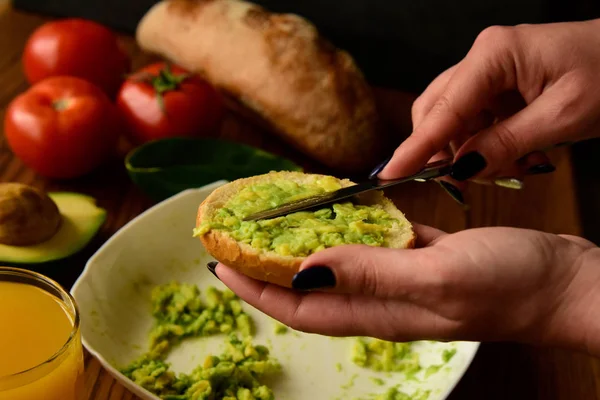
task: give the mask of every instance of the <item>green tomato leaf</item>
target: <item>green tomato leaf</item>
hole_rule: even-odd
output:
[[[218,180],[232,180],[267,173],[271,171],[302,171],[301,167],[289,160],[253,147],[242,144],[219,139],[205,138],[185,138],[181,137],[157,140],[145,144],[131,151],[124,160],[129,175],[133,182],[137,185],[149,196],[156,201],[161,201],[183,190],[200,187]]]

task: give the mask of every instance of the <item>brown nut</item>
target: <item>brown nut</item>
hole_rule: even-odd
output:
[[[47,194],[40,190],[24,184],[16,183],[1,183],[0,188],[0,243],[5,245],[24,246],[38,244],[51,238],[58,230],[61,224],[62,218],[57,206]]]

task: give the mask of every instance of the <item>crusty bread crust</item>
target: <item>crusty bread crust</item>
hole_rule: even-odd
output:
[[[339,171],[357,172],[372,168],[382,157],[383,145],[382,126],[376,107],[373,93],[353,59],[347,52],[337,49],[320,36],[314,25],[298,15],[272,13],[255,4],[239,0],[163,0],[152,7],[140,21],[136,34],[139,45],[146,51],[158,54],[205,78],[218,89],[256,114],[276,133],[293,146],[326,166]]]
[[[229,236],[225,231],[212,230],[198,237],[208,252],[220,262],[252,278],[286,287],[291,287],[292,278],[298,271],[305,257],[282,256],[273,252],[267,252],[256,249],[246,244],[238,242]],[[237,180],[220,187],[214,191],[200,204],[197,215],[196,224],[198,228],[205,218],[210,218],[233,196],[246,186],[260,182],[287,180],[301,184],[306,181],[309,175],[324,176],[315,174],[307,174],[300,172],[285,172],[275,172]],[[394,248],[410,248],[414,247],[416,236],[410,223],[396,206],[380,192],[368,192],[359,196],[359,203],[367,205],[378,204],[382,205],[387,212],[400,221],[399,227],[395,228],[387,239],[387,247]],[[343,187],[354,185],[350,180],[339,180]]]

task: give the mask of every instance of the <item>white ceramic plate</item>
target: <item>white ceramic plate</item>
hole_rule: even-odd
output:
[[[174,280],[196,284],[202,289],[211,284],[223,290],[224,286],[204,267],[211,259],[198,239],[191,237],[198,205],[214,189],[225,183],[220,181],[199,189],[187,190],[156,205],[131,221],[104,244],[90,260],[72,290],[81,312],[83,344],[116,379],[141,398],[157,400],[158,398],[127,379],[118,370],[146,350],[148,334],[152,324],[150,309],[150,291],[153,286]],[[354,338],[333,338],[291,331],[283,335],[276,335],[273,328],[274,320],[245,303],[246,311],[254,318],[257,328],[255,343],[269,346],[272,353],[282,364],[283,372],[272,385],[277,400],[293,400],[310,399],[321,400],[370,398],[369,394],[382,393],[390,386],[399,385],[399,389],[410,394],[417,388],[433,390],[428,400],[441,400],[446,398],[469,366],[478,348],[479,343],[465,342],[445,343],[421,342],[416,345],[424,367],[440,361],[442,350],[455,347],[458,351],[445,368],[426,378],[420,375],[422,381],[408,380],[400,373],[395,374],[377,373],[357,367],[349,359]],[[220,354],[225,338],[220,336],[190,340],[179,347],[167,358],[175,372],[189,372],[209,353]],[[383,387],[373,382],[372,377],[380,377],[386,382]]]

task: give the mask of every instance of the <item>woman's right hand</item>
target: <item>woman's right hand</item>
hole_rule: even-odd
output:
[[[590,21],[506,27],[490,27],[481,33],[464,59],[437,77],[414,103],[412,108],[413,132],[398,148],[387,165],[378,175],[381,179],[390,179],[415,173],[429,160],[441,158],[440,153],[454,154],[455,163],[452,178],[462,181],[474,178],[496,177],[524,166],[532,172],[548,166],[542,150],[560,143],[577,141],[600,135],[600,19]]]

